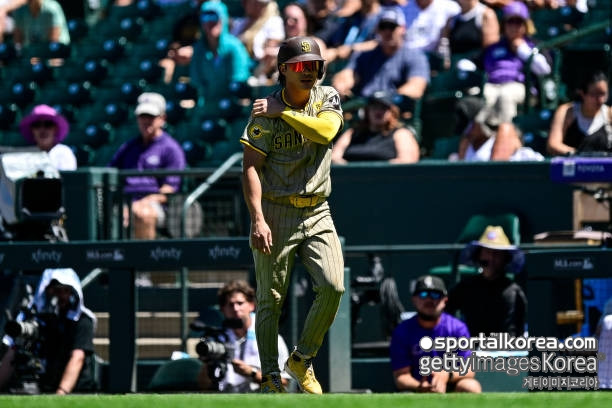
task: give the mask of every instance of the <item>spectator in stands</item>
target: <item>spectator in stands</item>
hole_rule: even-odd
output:
[[[441,39],[438,45],[438,53],[445,57],[445,68],[449,69],[452,56],[464,58],[472,62],[472,69],[476,69],[476,66],[482,66],[481,57],[485,48],[499,41],[500,33],[499,22],[494,10],[477,0],[458,0],[461,10],[459,14],[449,19],[443,30]]]
[[[286,38],[289,38],[299,36],[310,36],[314,38],[319,46],[323,57],[329,64],[329,57],[327,54],[327,47],[323,40],[313,35],[312,32],[311,25],[308,18],[306,6],[298,2],[292,2],[287,4],[283,10],[283,19]]]
[[[250,62],[248,54],[244,46],[239,39],[228,32],[228,14],[226,5],[219,1],[207,1],[202,4],[200,12],[200,18],[203,34],[194,46],[194,53],[190,65],[190,77],[192,82],[198,89],[200,98],[199,104],[207,109],[214,109],[216,102],[228,95],[229,91],[229,85],[233,82],[244,82],[248,79]]]
[[[456,156],[457,159],[471,162],[482,161],[541,161],[545,159],[541,154],[528,147],[523,146],[519,129],[511,122],[498,123],[496,116],[490,114],[490,111],[482,108],[471,121],[470,120],[465,129],[461,134],[458,152]],[[461,100],[458,104],[459,109],[463,103]],[[455,155],[452,155],[451,159],[455,160]]]
[[[112,158],[110,166],[120,169],[131,169],[143,171],[150,170],[181,170],[185,168],[186,159],[183,151],[180,146],[169,134],[164,131],[166,102],[161,94],[146,92],[139,96],[135,113],[140,134],[122,145]],[[124,193],[131,196],[131,210],[133,217],[134,237],[140,239],[156,239],[156,228],[164,227],[166,222],[166,204],[168,199],[167,194],[178,193],[180,186],[180,176],[170,175],[163,177],[143,176],[126,177]],[[127,207],[124,211],[124,223],[128,224],[128,212]]]
[[[480,384],[475,378],[475,373],[470,370],[464,375],[454,372],[450,373],[446,371],[434,372],[427,376],[420,375],[419,359],[425,356],[442,356],[445,352],[436,350],[426,351],[421,348],[420,342],[423,337],[427,336],[433,339],[437,337],[471,337],[468,329],[463,322],[443,312],[447,299],[447,292],[444,282],[439,277],[431,276],[421,276],[417,280],[412,291],[412,300],[416,310],[416,315],[398,325],[391,336],[390,351],[391,366],[396,386],[400,391],[408,391],[430,393],[444,393],[453,391],[478,393],[482,391]],[[468,350],[458,350],[457,355],[467,358],[472,352]]]
[[[360,8],[350,15],[340,19],[336,30],[327,43],[329,50],[326,61],[328,64],[336,59],[345,60],[355,51],[362,51],[374,49],[377,44],[375,40],[376,30],[381,9],[379,0],[362,0]]]
[[[13,41],[17,47],[27,46],[31,44],[50,42],[58,42],[66,44],[70,44],[70,38],[64,13],[59,3],[55,0],[27,0],[26,4],[14,11],[15,28],[13,34]]]
[[[241,0],[245,11],[245,17],[236,18],[232,23],[230,32],[242,41],[250,55],[255,61],[259,61],[264,57],[266,52],[265,48],[266,44],[275,46],[279,46],[285,38],[283,19],[280,17],[278,3],[274,0]]]
[[[264,57],[260,59],[258,65],[254,68],[252,76],[248,80],[249,85],[254,86],[270,86],[275,85],[278,81],[277,56],[279,47],[278,41],[269,39],[266,43],[264,49]],[[293,2],[286,5],[283,11],[283,19],[285,34],[287,38],[298,36],[309,36],[308,23],[306,16],[306,8],[301,3]],[[320,48],[323,58],[327,60],[327,48],[324,42],[320,38],[315,38]],[[319,80],[319,82],[323,81],[324,77]]]
[[[322,40],[327,44],[338,26],[338,19],[335,13],[339,5],[340,0],[306,0],[305,4],[306,6],[310,26],[314,35]]]
[[[0,43],[4,43],[4,35],[13,33],[15,23],[12,15],[12,11],[22,6],[26,3],[26,0],[0,0]]]
[[[406,21],[406,36],[407,46],[412,49],[417,49],[428,52],[432,52],[436,50],[442,31],[449,19],[460,13],[460,8],[456,1],[450,0],[414,0],[408,2],[401,7],[405,15]]]
[[[400,94],[416,100],[423,96],[430,76],[428,62],[426,57],[420,50],[412,50],[405,46],[405,17],[398,9],[385,9],[380,15],[377,30],[379,44],[374,50],[353,54],[350,58],[347,66],[335,75],[332,79],[332,83],[342,97],[354,96],[367,97],[378,91],[382,91],[392,94]]]
[[[501,40],[486,49],[483,58],[484,67],[488,78],[483,90],[486,104],[484,108],[489,111],[487,117],[498,124],[503,123],[511,123],[513,118],[517,115],[518,105],[523,103],[526,97],[525,80],[525,71],[530,72],[538,76],[546,75],[551,72],[551,68],[545,56],[537,51],[533,42],[529,39],[530,31],[533,26],[529,16],[529,12],[525,4],[519,1],[514,1],[503,8],[502,35]],[[533,54],[531,64],[526,71],[525,65]]]
[[[548,151],[553,155],[562,155],[586,152],[605,152],[612,153],[612,107],[606,105],[609,93],[608,77],[602,72],[596,72],[584,79],[577,92],[580,100],[564,104],[558,107],[553,119],[547,143]]]
[[[66,137],[69,132],[69,125],[65,117],[60,114],[53,108],[47,105],[42,104],[34,107],[31,112],[22,119],[19,125],[20,132],[26,141],[37,146],[41,150],[47,152],[52,163],[58,170],[75,170],[77,167],[77,160],[72,150],[67,146],[61,143]]]
[[[232,361],[227,367],[227,371],[223,377],[215,379],[215,375],[209,375],[215,370],[211,360],[200,356],[204,363],[200,372],[198,382],[203,390],[216,390],[227,393],[258,392],[262,381],[262,374],[259,353],[255,333],[255,291],[245,280],[234,280],[225,284],[218,292],[218,304],[224,319],[225,334],[228,344],[234,345],[234,353]],[[288,348],[282,336],[278,335],[279,365],[284,364],[289,356]],[[280,377],[284,385],[288,384],[289,375],[283,372]]]
[[[393,103],[391,96],[383,92],[377,92],[368,98],[363,119],[355,127],[351,127],[341,134],[334,144],[332,151],[332,162],[336,164],[345,164],[350,161],[370,161],[383,160],[392,163],[413,163],[419,161],[419,146],[415,138],[415,130],[410,127],[405,127],[400,121],[400,111],[398,106]]]
[[[478,273],[464,278],[450,291],[445,311],[453,316],[459,310],[472,335],[506,332],[513,336],[522,336],[525,332],[527,301],[526,296],[520,286],[506,275],[519,273],[524,263],[524,255],[516,246],[511,244],[502,227],[498,226],[487,226],[480,239],[467,245],[462,254],[463,263],[478,266]]]
[[[159,61],[159,65],[165,69],[164,82],[169,83],[176,77],[177,67],[188,67],[191,61],[193,54],[193,44],[201,37],[200,22],[200,8],[204,0],[197,0],[192,3],[189,11],[178,17],[173,26],[172,33],[172,41],[168,47],[168,52],[165,58]]]
[[[93,392],[98,388],[94,375],[94,348],[93,341],[96,319],[95,315],[85,307],[80,279],[74,270],[69,268],[47,269],[42,274],[33,303],[28,307],[35,307],[38,312],[38,320],[43,322],[45,328],[43,340],[34,340],[35,345],[29,350],[19,346],[21,339],[5,335],[2,342],[9,347],[0,364],[0,389],[7,387],[9,392],[33,392],[32,386],[24,390],[24,382],[32,383],[32,367],[23,372],[23,365],[36,363],[33,358],[43,365],[43,373],[36,383],[39,392],[65,395],[75,392]],[[21,371],[15,367],[16,359],[20,359]],[[21,322],[24,317],[21,313],[16,319]],[[25,354],[28,350],[32,355]]]

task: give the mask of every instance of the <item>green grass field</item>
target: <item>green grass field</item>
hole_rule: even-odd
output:
[[[203,407],[220,408],[271,408],[280,407],[303,408],[377,408],[414,407],[433,408],[468,407],[487,408],[496,407],[511,408],[552,407],[556,408],[573,407],[612,407],[612,392],[597,391],[591,392],[486,393],[478,395],[455,394],[437,395],[407,394],[329,394],[322,396],[298,394],[276,395],[244,394],[239,395],[201,394],[140,394],[118,395],[73,395],[65,397],[55,396],[0,396],[0,407],[7,408],[39,407],[44,408],[116,408],[120,407],[139,408],[178,408]]]

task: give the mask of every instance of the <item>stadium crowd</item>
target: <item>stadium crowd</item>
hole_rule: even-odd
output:
[[[417,0],[413,1],[373,0],[304,0],[295,2],[268,0],[187,1],[143,0],[90,1],[46,0],[8,0],[0,2],[0,64],[4,83],[0,93],[0,126],[7,135],[2,145],[22,144],[14,135],[19,121],[35,104],[48,104],[68,119],[70,132],[65,143],[74,150],[79,165],[106,165],[134,127],[136,97],[143,92],[159,92],[169,101],[165,129],[180,142],[190,167],[220,162],[240,147],[237,142],[253,100],[279,84],[275,55],[283,38],[298,35],[315,35],[326,61],[326,73],[320,82],[333,85],[345,100],[345,131],[359,128],[364,113],[360,108],[372,94],[384,92],[400,110],[398,125],[408,129],[418,144],[418,152],[404,160],[404,147],[391,143],[385,154],[369,154],[353,160],[386,160],[402,163],[432,158],[473,161],[502,160],[540,160],[569,149],[545,145],[553,111],[568,100],[582,98],[581,83],[593,72],[564,70],[561,46],[538,47],[550,37],[606,20],[606,0],[558,2],[536,1]],[[595,117],[599,108],[605,113],[608,95],[606,82],[594,107],[584,108],[576,125],[588,136],[611,119]],[[362,138],[366,144],[394,138],[394,128]],[[538,115],[547,118],[536,130],[526,118]],[[609,42],[609,33],[592,36],[594,44]],[[607,73],[610,63],[590,66],[589,70]],[[554,141],[560,136],[555,124]]]

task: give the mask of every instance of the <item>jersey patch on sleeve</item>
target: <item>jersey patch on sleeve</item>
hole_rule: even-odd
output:
[[[256,123],[251,123],[253,124],[250,124],[247,131],[250,138],[256,140],[260,138],[265,134],[270,133],[270,131],[269,130],[265,130],[261,125]]]

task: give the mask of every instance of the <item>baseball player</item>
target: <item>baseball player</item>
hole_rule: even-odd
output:
[[[289,275],[294,263],[294,258],[297,253],[313,279],[316,297],[307,316],[299,341],[285,365],[285,370],[295,379],[303,392],[321,394],[322,389],[314,374],[311,359],[316,356],[325,334],[334,320],[344,288],[343,283],[344,262],[340,244],[326,199],[331,191],[330,171],[331,157],[331,142],[341,129],[343,124],[339,95],[333,87],[315,85],[324,72],[324,62],[316,41],[309,37],[294,37],[284,41],[279,48],[277,59],[281,89],[263,99],[254,100],[252,116],[241,138],[244,145],[243,174],[243,190],[251,218],[251,230],[250,243],[253,251],[256,274],[258,307],[257,311],[256,334],[264,378],[261,387],[261,392],[276,393],[285,392],[281,384],[277,356],[278,322],[290,279]]]

